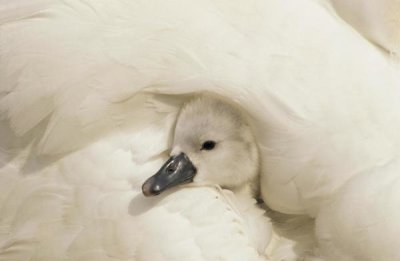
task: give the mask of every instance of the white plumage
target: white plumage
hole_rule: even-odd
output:
[[[399,56],[400,52],[400,1],[396,0],[372,0],[368,1],[354,0],[349,1],[345,0],[330,0],[340,15],[360,32],[373,42],[388,51]]]
[[[243,217],[231,209],[232,200],[228,204],[214,188],[186,188],[157,199],[145,200],[140,192],[141,183],[160,167],[165,157],[177,112],[186,96],[172,97],[163,94],[191,94],[198,91],[212,91],[241,106],[249,113],[262,158],[262,194],[267,204],[273,209],[287,213],[306,214],[317,218],[316,232],[321,254],[327,260],[398,260],[400,255],[396,248],[399,214],[395,207],[399,196],[398,182],[400,73],[389,58],[319,2],[308,0],[254,1],[113,1],[14,1],[2,1],[0,8],[0,111],[1,115],[0,186],[0,258],[7,260],[57,260],[65,258],[73,260],[178,260],[255,260],[259,257]],[[257,214],[263,213],[250,207]]]

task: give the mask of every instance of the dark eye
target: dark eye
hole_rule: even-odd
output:
[[[209,141],[205,141],[202,145],[201,151],[202,150],[210,150],[214,149],[214,148],[216,144],[216,142],[211,140],[207,140]]]

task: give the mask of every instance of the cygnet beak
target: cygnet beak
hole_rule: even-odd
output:
[[[182,184],[193,182],[193,179],[196,174],[196,169],[190,160],[185,153],[180,153],[179,155],[173,156],[168,159],[157,173],[146,180],[142,186],[142,191],[145,196],[154,196],[159,194],[169,188]]]

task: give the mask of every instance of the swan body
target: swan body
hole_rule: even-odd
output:
[[[2,5],[0,12],[0,48],[1,178],[0,214],[1,255],[3,259],[54,260],[64,258],[75,260],[123,259],[182,260],[190,254],[193,261],[202,258],[202,252],[210,253],[210,260],[220,254],[233,261],[232,255],[251,260],[261,258],[240,211],[224,211],[231,203],[210,200],[223,194],[211,188],[186,188],[160,195],[161,199],[147,199],[141,193],[141,184],[155,173],[167,158],[174,122],[183,103],[193,93],[206,91],[218,94],[247,112],[250,125],[259,148],[261,167],[261,192],[265,202],[272,208],[284,213],[308,215],[316,218],[318,247],[325,260],[374,260],[382,252],[385,257],[397,257],[397,249],[390,243],[398,241],[397,234],[388,232],[385,228],[398,229],[389,217],[398,217],[393,209],[397,196],[387,184],[397,185],[399,147],[400,73],[387,54],[382,52],[317,1],[307,0],[262,1],[258,0],[235,3],[231,1],[116,1],[111,4],[107,1],[20,1]],[[216,223],[192,208],[181,210],[200,201],[197,197],[201,198],[203,212],[226,215],[226,220]],[[212,237],[208,231],[216,229],[232,238],[232,245],[225,245],[221,237]],[[218,252],[207,244],[209,239],[227,247],[226,251]],[[153,238],[171,235],[171,240],[160,243]],[[377,201],[366,202],[365,198],[373,191]],[[262,216],[252,204],[245,204],[244,209],[252,209]],[[358,204],[360,211],[351,215],[348,210],[354,208]],[[166,226],[159,219],[164,216],[172,226]],[[169,243],[178,238],[182,247]],[[371,215],[378,212],[386,214],[386,218]],[[363,254],[357,242],[365,242]],[[210,230],[196,229],[204,223]],[[196,200],[182,200],[195,194]],[[181,249],[190,249],[186,256]]]

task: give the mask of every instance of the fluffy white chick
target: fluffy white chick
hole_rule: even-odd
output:
[[[148,196],[159,194],[165,190],[174,186],[191,182],[199,184],[216,184],[229,189],[236,193],[243,192],[249,193],[253,196],[257,193],[259,166],[259,156],[256,143],[250,127],[243,112],[226,101],[207,95],[192,100],[184,105],[178,117],[175,129],[170,159],[164,165],[159,172],[147,180],[143,186],[143,193]]]
[[[250,234],[254,244],[261,256],[268,257],[267,248],[272,237],[272,226],[269,218],[265,215],[265,211],[255,206],[256,201],[254,199],[258,192],[259,180],[259,155],[257,146],[250,126],[247,122],[245,113],[228,102],[208,95],[204,95],[191,100],[182,107],[176,122],[170,157],[156,174],[151,177],[144,183],[142,189],[145,196],[155,196],[170,188],[183,184],[191,183],[195,185],[215,185],[229,190],[221,190],[222,195],[244,220],[249,234]]]

